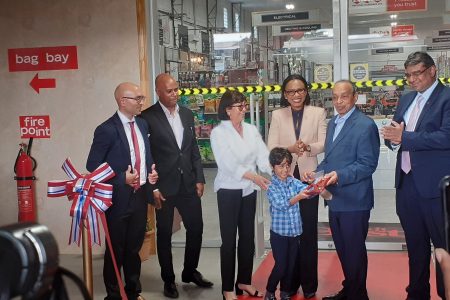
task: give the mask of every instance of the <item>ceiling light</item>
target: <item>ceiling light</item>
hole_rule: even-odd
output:
[[[391,27],[393,27],[397,26],[397,22],[391,22],[390,26],[391,24]]]
[[[397,19],[397,14],[392,14],[391,16],[390,14],[390,19],[393,19],[391,20],[396,19]]]
[[[293,10],[295,8],[294,4],[286,4],[286,6],[285,6],[287,10]]]

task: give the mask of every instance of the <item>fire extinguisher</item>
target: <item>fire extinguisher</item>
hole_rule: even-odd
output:
[[[36,214],[36,210],[34,190],[34,186],[33,181],[37,179],[33,174],[33,172],[36,168],[36,161],[30,154],[33,138],[30,138],[28,146],[24,143],[20,143],[20,148],[14,166],[14,171],[16,175],[14,178],[17,182],[18,204],[18,222],[25,222],[29,221],[33,222],[37,222]]]

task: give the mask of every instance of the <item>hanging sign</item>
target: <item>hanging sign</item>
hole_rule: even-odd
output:
[[[286,24],[291,24],[308,23],[319,20],[319,10],[315,9],[314,10],[302,11],[298,11],[286,12],[286,10],[282,11],[276,11],[254,12],[252,14],[252,22],[253,26],[260,26]]]

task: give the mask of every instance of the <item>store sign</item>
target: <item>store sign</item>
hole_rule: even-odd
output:
[[[372,55],[383,54],[388,54],[401,53],[405,52],[403,51],[403,47],[399,47],[395,48],[390,48],[376,49],[372,49],[371,51]]]
[[[333,66],[330,64],[327,64],[323,65],[316,65],[314,68],[314,82],[319,83],[325,83],[332,82],[333,80]]]
[[[392,28],[392,37],[401,36],[410,36],[414,35],[414,25],[398,25],[393,27]]]
[[[280,26],[280,29],[281,33],[288,33],[300,31],[310,31],[314,30],[321,29],[321,24],[307,24],[303,25],[299,25],[285,26]]]
[[[437,45],[427,46],[426,49],[428,51],[434,51],[449,50],[450,48],[450,44],[444,44],[442,45]]]
[[[44,116],[19,116],[21,138],[50,138],[50,119],[48,115]]]
[[[387,0],[387,12],[406,11],[416,11],[427,10],[427,0]]]
[[[351,15],[360,14],[377,13],[381,13],[386,12],[386,0],[350,0],[349,3],[349,14]]]
[[[281,36],[292,35],[299,32],[308,32],[320,29],[322,28],[322,24],[298,24],[294,25],[276,25],[272,26],[272,35],[275,36]]]
[[[369,67],[368,63],[352,63],[354,64],[350,64],[350,80],[354,82],[359,81],[365,81],[369,80]]]
[[[287,11],[252,12],[252,22],[253,26],[260,26],[286,24],[294,24],[311,22],[319,19],[319,10],[314,10],[285,12]]]
[[[57,70],[78,69],[77,52],[77,46],[60,46],[56,47],[23,48],[8,49],[9,72],[28,71],[51,70]]]
[[[450,29],[445,29],[447,30],[439,30],[438,33],[439,36],[450,36]]]
[[[372,34],[378,34],[382,36],[391,36],[392,28],[391,26],[382,26],[378,27],[374,27],[369,29],[369,33]]]
[[[384,13],[394,12],[409,11],[422,11],[427,10],[427,0],[349,0],[349,15],[361,14]]]
[[[450,37],[435,37],[437,38],[433,38],[431,39],[432,43],[446,43],[450,42]]]

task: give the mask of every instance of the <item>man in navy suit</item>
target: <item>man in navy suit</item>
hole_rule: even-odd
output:
[[[317,166],[317,171],[323,170],[329,178],[327,189],[332,195],[332,199],[326,202],[329,208],[329,222],[335,246],[344,274],[343,289],[336,294],[322,298],[328,300],[334,299],[361,300],[368,299],[366,286],[367,268],[368,263],[365,242],[368,232],[370,212],[374,204],[374,197],[372,175],[376,169],[378,162],[380,147],[380,141],[377,127],[373,120],[366,116],[355,107],[357,96],[356,92],[351,82],[347,80],[341,80],[335,83],[332,94],[333,105],[338,114],[329,121],[327,131],[325,143],[325,153],[323,161]],[[307,178],[313,174],[307,174]]]
[[[435,247],[445,248],[443,209],[440,197],[439,182],[446,175],[450,175],[450,89],[446,87],[437,80],[437,69],[432,58],[426,52],[416,52],[409,55],[404,64],[405,70],[405,76],[410,86],[415,91],[405,95],[401,98],[390,126],[383,127],[382,132],[386,146],[398,152],[395,176],[396,198],[396,209],[402,226],[404,230],[409,259],[409,283],[406,289],[409,299],[430,299],[430,286],[429,282],[430,270],[431,241]],[[444,289],[440,268],[437,268],[437,286],[438,294],[444,299]]]
[[[149,138],[152,149],[152,153],[159,170],[159,180],[153,192],[156,208],[157,244],[158,258],[161,269],[161,276],[164,282],[164,296],[171,298],[178,298],[179,294],[175,284],[175,277],[173,265],[171,244],[174,210],[175,206],[181,215],[186,231],[186,243],[184,259],[184,267],[181,278],[184,283],[194,282],[197,286],[204,288],[212,287],[213,283],[204,278],[197,269],[201,250],[203,227],[201,200],[203,193],[205,180],[202,167],[200,155],[195,134],[193,113],[188,108],[178,105],[178,83],[168,74],[164,73],[157,76],[155,83],[155,88],[159,101],[142,112],[141,116],[147,123],[150,134]]]
[[[114,94],[119,110],[111,117],[96,128],[93,141],[86,165],[87,170],[91,172],[105,162],[109,164],[115,173],[114,177],[106,183],[113,184],[112,206],[105,212],[112,245],[119,271],[122,266],[125,279],[125,289],[128,299],[143,299],[139,294],[141,290],[140,280],[141,263],[139,252],[145,236],[146,224],[147,205],[152,199],[152,189],[151,185],[155,184],[158,177],[150,150],[147,127],[144,121],[134,117],[140,114],[145,97],[142,91],[137,85],[130,83],[122,83],[117,86]],[[122,299],[119,290],[110,252],[107,245],[104,258],[103,276],[107,294],[106,299]]]

